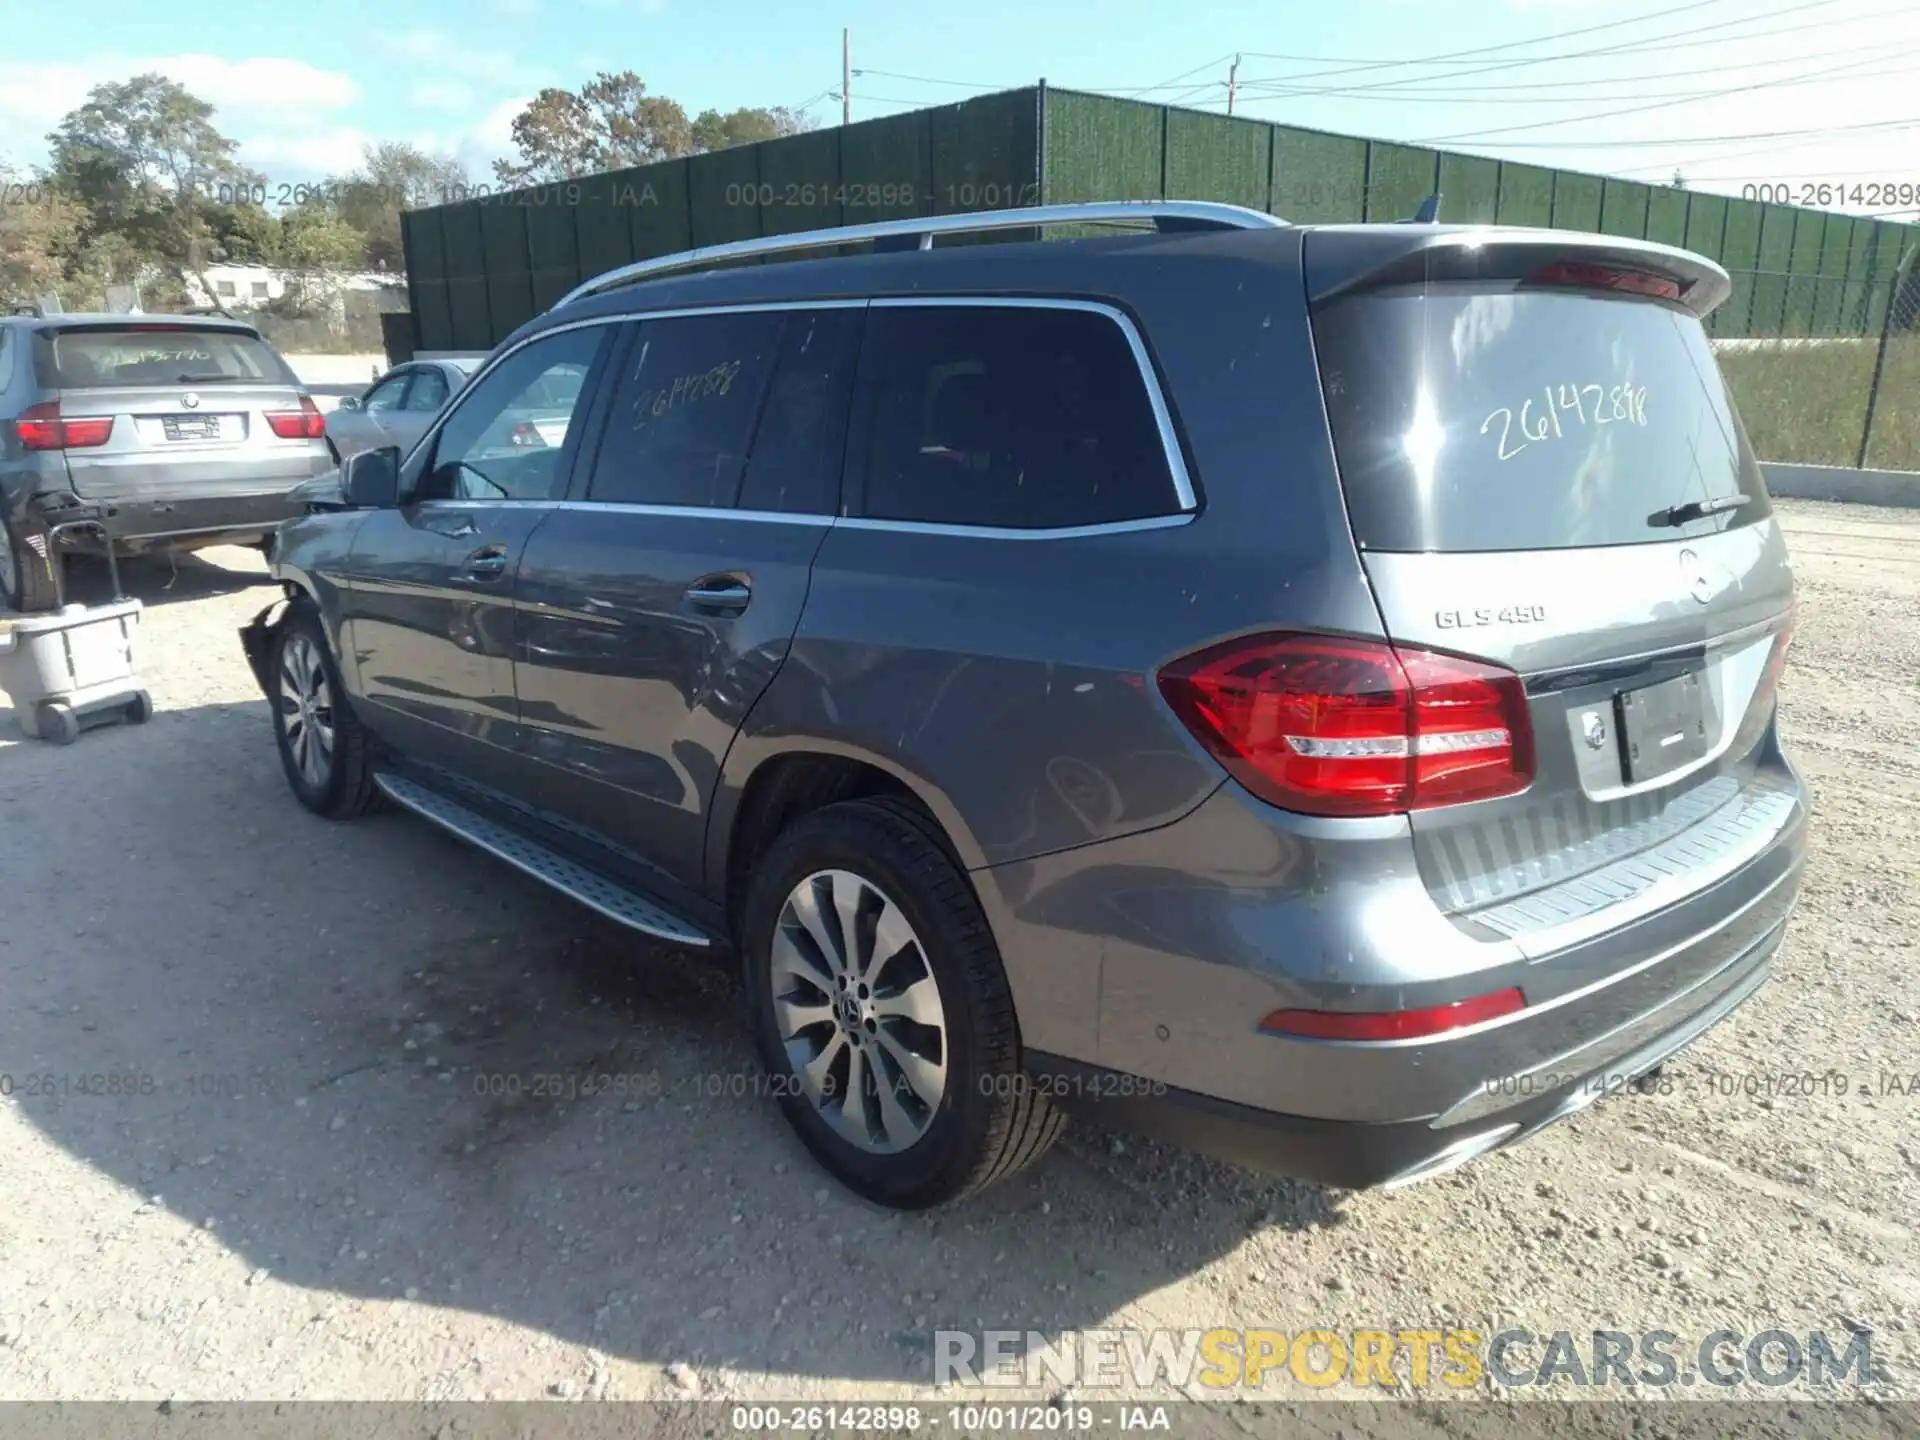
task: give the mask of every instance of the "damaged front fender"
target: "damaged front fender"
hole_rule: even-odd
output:
[[[284,596],[261,611],[252,622],[240,629],[239,633],[242,647],[251,670],[264,695],[272,696],[269,680],[271,659],[275,633],[287,618],[291,603],[290,598]]]

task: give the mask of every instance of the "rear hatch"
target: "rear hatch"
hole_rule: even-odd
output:
[[[1397,644],[1487,659],[1524,677],[1535,777],[1521,794],[1411,813],[1420,869],[1437,904],[1480,934],[1563,943],[1621,918],[1614,906],[1676,899],[1735,867],[1774,832],[1793,806],[1794,784],[1770,738],[1773,692],[1791,618],[1793,577],[1754,457],[1704,333],[1700,317],[1726,294],[1726,276],[1699,256],[1605,237],[1390,226],[1310,232],[1305,243],[1323,389],[1350,520],[1389,635]]]
[[[273,347],[248,328],[160,322],[89,322],[37,330],[33,345],[40,388],[56,396],[61,421],[109,420],[104,440],[84,427],[74,427],[89,443],[67,443],[64,452],[74,492],[87,500],[126,502],[169,501],[282,491],[313,474],[325,455],[323,420],[293,373]]]

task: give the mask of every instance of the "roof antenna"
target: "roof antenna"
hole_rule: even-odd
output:
[[[1431,224],[1437,221],[1442,196],[1438,191],[1426,197],[1412,218],[1396,223],[1423,224]]]

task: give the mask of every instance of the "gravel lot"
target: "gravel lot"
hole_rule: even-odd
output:
[[[1914,1326],[1920,1323],[1920,1097],[1881,1092],[1880,1075],[1920,1073],[1920,690],[1920,513],[1782,503],[1798,567],[1802,619],[1783,693],[1788,734],[1817,798],[1814,854],[1803,901],[1768,988],[1670,1068],[1670,1094],[1614,1098],[1525,1146],[1403,1193],[1351,1195],[1271,1180],[1083,1127],[1031,1173],[955,1210],[907,1218],[867,1208],[827,1182],[747,1083],[754,1069],[729,974],[636,940],[403,815],[334,826],[306,815],[289,796],[233,630],[271,595],[250,551],[127,567],[148,608],[144,668],[160,711],[149,727],[92,732],[68,750],[28,741],[0,710],[0,1069],[14,1078],[0,1109],[0,1398],[194,1398],[893,1397],[926,1392],[935,1328],[1488,1326],[1763,1331],[1866,1326],[1888,1391],[1920,1398]],[[583,1099],[487,1096],[488,1076],[631,1075],[631,1091]],[[1846,1074],[1848,1095],[1727,1095],[1783,1071]],[[133,1095],[59,1094],[62,1081],[95,1073],[139,1077]]]

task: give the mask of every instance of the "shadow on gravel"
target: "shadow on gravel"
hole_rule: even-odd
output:
[[[118,562],[124,593],[150,607],[232,593],[258,587],[266,590],[275,584],[264,568],[230,569],[194,553],[175,555],[147,555],[123,557]],[[66,588],[68,601],[93,604],[110,600],[113,591],[105,558],[81,555],[70,557]],[[226,554],[242,553],[227,549]]]
[[[493,1315],[614,1356],[853,1379],[931,1379],[933,1330],[1088,1328],[1238,1247],[1254,1229],[1308,1230],[1341,1220],[1329,1192],[1252,1175],[1142,1142],[1079,1129],[1034,1170],[958,1207],[903,1216],[865,1206],[819,1173],[763,1094],[728,967],[652,947],[405,815],[333,825],[308,815],[289,796],[270,741],[264,701],[160,713],[147,728],[96,731],[67,749],[27,743],[0,751],[0,865],[9,898],[0,932],[0,1065],[19,1113],[125,1191],[88,1227],[125,1237],[153,1225],[151,1290],[235,1284],[167,1271],[163,1213],[205,1228],[247,1263],[317,1295],[399,1299]],[[479,1397],[488,1383],[459,1355],[421,1382],[432,1395]],[[579,1358],[555,1354],[555,1382],[578,1373]]]

